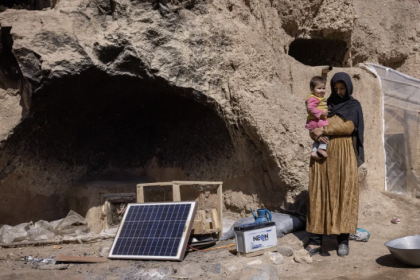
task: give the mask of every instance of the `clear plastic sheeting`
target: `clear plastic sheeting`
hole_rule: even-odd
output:
[[[3,225],[0,229],[0,242],[5,243],[17,242],[25,240],[29,239],[28,238],[28,233],[27,231],[31,229],[32,223],[23,223],[13,227],[8,225]]]
[[[88,231],[88,227],[86,219],[84,218],[80,215],[72,210],[71,209],[67,216],[58,223],[56,227],[54,227],[54,232],[58,235],[76,235],[78,231],[84,232]]]
[[[420,180],[418,174],[420,175],[420,166],[418,146],[419,121],[420,103],[420,80],[414,78],[392,69],[378,65],[370,63],[365,65],[367,69],[376,74],[381,84],[383,95],[384,137],[384,147],[386,159],[386,190],[392,192],[406,194],[416,196],[420,193]]]
[[[71,210],[65,218],[55,221],[49,222],[41,220],[33,224],[32,222],[20,224],[15,226],[3,225],[0,229],[0,243],[10,244],[9,243],[37,241],[62,241],[66,243],[90,243],[102,239],[112,238],[116,236],[117,228],[114,228],[104,231],[99,235],[90,234],[86,219],[77,213]]]

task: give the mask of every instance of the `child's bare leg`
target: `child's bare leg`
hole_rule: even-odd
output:
[[[322,149],[318,149],[317,152],[319,154],[324,158],[327,158],[328,156],[327,152],[325,151],[327,150]]]
[[[310,155],[311,158],[317,160],[321,159],[318,154],[317,151],[319,147],[320,142],[314,141],[313,144],[312,151]]]

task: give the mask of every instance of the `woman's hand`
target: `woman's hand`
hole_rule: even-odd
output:
[[[318,137],[317,141],[323,143],[327,144],[329,142],[329,138],[327,136],[321,135],[323,136]]]
[[[311,131],[310,135],[313,140],[323,143],[327,144],[329,140],[328,137],[324,136],[323,137],[324,129],[323,127],[319,128],[316,128]]]

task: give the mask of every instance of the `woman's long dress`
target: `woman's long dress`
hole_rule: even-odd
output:
[[[330,136],[330,140],[327,147],[328,156],[326,160],[316,161],[311,159],[310,168],[309,191],[309,200],[307,218],[307,231],[312,233],[329,235],[331,234],[352,233],[356,233],[358,216],[359,195],[358,172],[357,161],[351,135],[354,130],[354,124],[350,121],[344,120],[337,116],[328,119],[329,125],[324,127],[324,134]]]

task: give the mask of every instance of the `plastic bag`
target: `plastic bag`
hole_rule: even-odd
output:
[[[232,219],[222,218],[222,222],[223,232],[224,233],[228,232],[236,221]]]
[[[32,222],[28,223],[23,223],[13,227],[12,226],[4,225],[0,230],[0,242],[5,243],[9,243],[22,241],[28,239],[28,234],[27,232],[32,224]]]
[[[99,236],[91,233],[87,234],[83,234],[81,235],[71,236],[67,235],[63,237],[63,242],[66,243],[72,243],[77,242],[81,244],[84,243],[91,243],[96,242],[99,238]]]
[[[28,239],[28,240],[33,241],[48,240],[53,239],[54,235],[54,233],[42,228],[32,228],[27,231]]]
[[[357,228],[357,230],[356,234],[350,234],[349,239],[352,240],[366,242],[368,241],[370,237],[370,233],[366,230],[359,228]]]
[[[286,214],[276,213],[272,213],[272,222],[275,222],[277,238],[283,237],[284,235],[289,233],[300,229],[304,227],[304,223],[298,218],[294,216]],[[234,231],[234,227],[240,226],[242,224],[247,224],[255,222],[255,219],[252,217],[248,217],[239,220],[234,223],[230,230],[224,233],[221,240],[231,239],[235,237]]]
[[[87,231],[88,227],[86,219],[84,218],[80,215],[72,210],[71,210],[66,217],[60,221],[54,229],[54,233],[58,235],[75,235],[76,231],[76,230]]]
[[[51,224],[49,222],[42,220],[41,220],[37,222],[32,226],[30,228],[27,232],[28,234],[28,240],[33,241],[45,240],[49,240],[53,238],[54,237],[54,233],[52,232],[53,228]]]
[[[114,227],[112,228],[111,228],[101,231],[99,235],[102,239],[114,238],[116,236],[118,229],[118,227]]]

